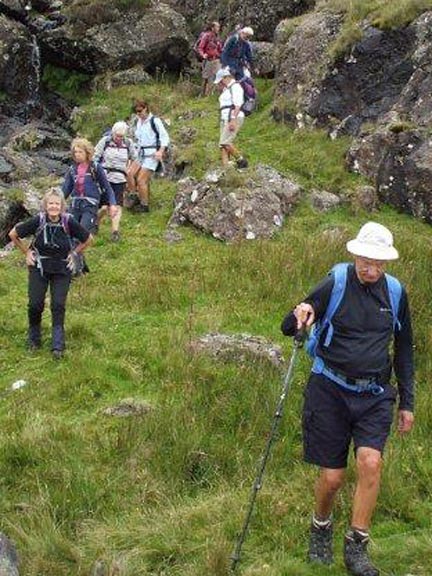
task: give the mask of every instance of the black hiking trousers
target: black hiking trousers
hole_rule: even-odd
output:
[[[66,301],[71,281],[71,274],[51,273],[45,271],[43,276],[37,267],[33,266],[29,268],[29,278],[28,293],[29,297],[28,310],[29,329],[28,336],[29,345],[40,346],[41,342],[41,325],[42,315],[45,305],[46,294],[49,286],[50,292],[50,302],[52,321],[52,350],[63,350],[65,347],[65,342],[64,325]]]

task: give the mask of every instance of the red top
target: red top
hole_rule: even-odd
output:
[[[223,46],[221,41],[217,35],[212,31],[207,31],[203,36],[198,46],[199,53],[203,59],[211,60],[218,59],[222,52]]]
[[[89,165],[89,164],[85,162],[83,163],[79,163],[77,166],[77,176],[75,186],[77,192],[79,196],[83,196],[84,194],[84,188],[85,176],[87,172]]]

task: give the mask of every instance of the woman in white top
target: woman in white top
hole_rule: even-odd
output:
[[[227,165],[232,157],[236,159],[237,167],[242,168],[246,168],[248,164],[246,159],[240,153],[233,143],[244,121],[244,115],[242,108],[244,101],[244,94],[243,89],[240,83],[236,82],[229,68],[223,68],[217,72],[214,83],[222,90],[219,100],[219,107],[221,116],[219,145],[221,149],[221,153],[222,165]]]
[[[150,182],[154,172],[158,170],[162,164],[165,152],[170,142],[169,136],[161,119],[155,116],[151,112],[147,102],[140,100],[135,100],[134,105],[134,110],[136,114],[136,118],[134,128],[134,134],[138,150],[138,160],[140,168],[134,175],[136,182],[136,190],[140,199],[140,206],[136,207],[136,211],[143,212],[149,212]]]

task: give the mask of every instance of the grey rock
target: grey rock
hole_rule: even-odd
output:
[[[151,405],[141,400],[132,398],[127,398],[122,400],[117,404],[113,406],[107,408],[103,410],[103,414],[110,416],[118,417],[122,417],[141,416],[148,414],[152,409]]]
[[[112,12],[109,23],[96,22],[86,27],[74,25],[69,22],[59,28],[42,32],[39,39],[45,60],[55,65],[80,71],[90,74],[102,73],[109,70],[119,71],[141,65],[146,69],[160,67],[165,67],[172,70],[179,70],[190,49],[190,40],[184,18],[164,3],[152,2],[147,10],[139,17],[135,11],[126,11],[121,14],[114,6],[107,5],[106,10]]]
[[[186,178],[179,181],[175,202],[175,207],[168,226],[189,224],[223,241],[234,241],[243,238],[249,240],[271,237],[282,225],[286,216],[290,214],[300,199],[300,186],[286,178],[271,167],[259,165],[254,170],[240,174],[233,169],[224,171],[219,169],[208,172],[200,183],[191,178]]]
[[[21,107],[35,95],[35,88],[39,81],[38,76],[38,72],[32,59],[35,46],[30,34],[24,25],[16,21],[9,19],[4,15],[0,13],[0,89],[13,104]]]
[[[100,560],[99,560],[95,562],[95,563],[92,570],[91,576],[108,576],[108,570],[104,561]]]
[[[374,182],[379,199],[395,207],[399,210],[412,215],[432,224],[432,198],[430,192],[430,184],[432,177],[432,141],[427,130],[419,130],[408,129],[400,131],[395,131],[388,127],[380,127],[376,132],[358,139],[352,146],[348,154],[347,161],[349,168],[369,178]]]
[[[274,44],[271,42],[253,42],[252,47],[254,55],[254,65],[255,75],[269,78],[274,76],[276,60],[276,52]]]
[[[6,175],[10,174],[13,170],[14,169],[13,164],[11,164],[0,152],[0,178],[5,175]]]
[[[18,565],[19,567],[19,560],[15,545],[4,533],[0,533],[0,576],[19,576]]]
[[[309,116],[310,101],[320,95],[323,72],[331,68],[332,61],[328,49],[339,33],[343,20],[341,16],[325,12],[316,12],[305,16],[295,28],[290,20],[280,22],[275,32],[275,44],[278,55],[275,74],[276,84],[273,114],[276,119],[295,124],[296,113],[300,113],[304,116]]]
[[[363,185],[358,187],[354,191],[353,196],[351,200],[351,204],[356,208],[359,208],[366,211],[370,213],[378,210],[379,206],[379,200],[377,192],[374,186],[367,185]]]
[[[315,0],[260,0],[229,0],[229,4],[224,0],[166,0],[169,4],[185,16],[192,24],[194,29],[199,29],[207,22],[214,20],[220,20],[223,24],[225,36],[239,24],[252,26],[255,32],[255,38],[260,40],[271,41],[273,37],[274,29],[282,19],[298,16],[313,8],[315,4]]]
[[[320,212],[327,212],[337,207],[341,204],[341,198],[335,194],[326,191],[318,190],[313,190],[310,195],[310,200],[313,208]]]
[[[281,349],[280,347],[271,343],[263,337],[246,334],[238,334],[230,335],[218,333],[209,333],[197,339],[190,344],[190,348],[193,353],[201,354],[204,353],[216,358],[233,360],[242,362],[251,357],[262,360],[266,360],[276,366],[281,366],[284,362]]]
[[[274,35],[277,53],[274,118],[295,124],[297,115],[301,114],[303,119],[310,119],[310,124],[331,127],[330,134],[333,139],[343,134],[358,135],[362,123],[378,122],[388,125],[390,114],[398,114],[401,120],[423,126],[429,125],[432,118],[432,12],[426,12],[410,25],[390,30],[382,30],[375,28],[366,21],[361,24],[361,38],[345,53],[330,52],[331,45],[337,38],[341,29],[342,19],[340,15],[317,11],[304,17],[298,24],[287,20],[280,23]]]
[[[152,79],[151,75],[145,70],[143,66],[138,65],[131,68],[117,72],[112,73],[112,72],[107,73],[96,76],[92,81],[91,85],[91,89],[96,92],[100,90],[104,90],[109,91],[117,87],[126,85],[143,84],[149,83]]]

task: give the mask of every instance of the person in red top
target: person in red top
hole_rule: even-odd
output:
[[[220,57],[223,47],[222,41],[219,36],[220,28],[219,22],[215,21],[210,24],[208,31],[203,34],[198,46],[198,52],[203,61],[202,74],[203,81],[202,92],[202,96],[208,96],[212,87],[213,82],[217,73],[221,66],[220,61]]]

